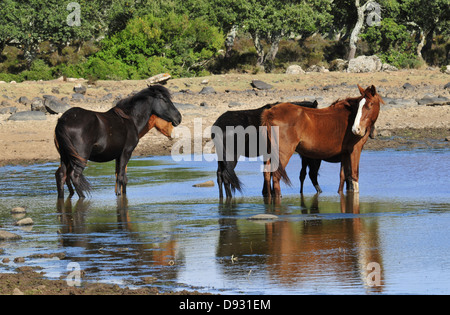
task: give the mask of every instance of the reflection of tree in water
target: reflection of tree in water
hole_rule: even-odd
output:
[[[344,213],[352,216],[335,218],[332,213],[326,215],[314,216],[320,214],[319,196],[315,195],[309,203],[303,196],[300,202],[301,213],[307,215],[301,220],[279,220],[267,222],[253,222],[228,218],[219,219],[220,230],[219,241],[216,253],[224,274],[231,278],[238,279],[247,275],[250,269],[265,269],[272,279],[286,286],[300,287],[320,281],[328,280],[340,287],[350,286],[355,287],[359,286],[373,292],[381,292],[383,283],[383,278],[379,287],[368,287],[365,282],[368,276],[367,265],[371,262],[376,262],[382,266],[382,258],[379,249],[379,243],[378,226],[376,220],[362,219],[359,215],[359,194],[342,195],[340,201],[340,209],[334,213]],[[220,214],[236,217],[237,211],[234,206],[230,206]],[[238,257],[238,263],[233,262],[230,257]],[[278,212],[276,204],[270,211]]]
[[[60,223],[60,244],[66,248],[66,260],[78,262],[87,262],[85,272],[86,276],[90,278],[97,278],[106,272],[112,277],[121,275],[141,277],[149,276],[154,277],[159,281],[164,280],[171,280],[176,278],[180,267],[182,257],[176,257],[176,239],[172,236],[166,237],[174,233],[157,233],[165,236],[149,243],[145,238],[146,233],[140,230],[139,223],[130,220],[128,208],[128,201],[126,197],[117,197],[116,215],[117,221],[111,223],[110,216],[103,218],[92,217],[89,212],[92,208],[92,202],[81,199],[73,206],[70,198],[66,200],[58,200],[57,207]],[[82,248],[81,254],[79,250],[72,256],[70,248]],[[89,218],[93,222],[86,222]]]

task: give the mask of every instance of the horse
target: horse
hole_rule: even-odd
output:
[[[358,85],[361,96],[342,100],[338,100],[328,107],[320,109],[305,108],[286,103],[280,104],[264,111],[261,117],[262,125],[266,127],[268,140],[272,142],[272,127],[275,125],[274,132],[278,133],[278,151],[276,155],[278,166],[276,170],[272,170],[270,165],[272,161],[267,162],[264,174],[266,186],[270,180],[273,175],[273,188],[275,197],[281,197],[281,192],[279,180],[282,178],[289,183],[289,179],[284,169],[293,153],[297,152],[306,157],[321,160],[340,157],[341,163],[341,183],[345,180],[349,191],[359,192],[359,163],[361,151],[369,136],[371,128],[377,120],[381,103],[385,104],[373,85],[365,89]],[[343,191],[343,183],[339,188],[339,192]]]
[[[262,155],[259,146],[259,133],[257,129],[261,124],[261,115],[263,111],[281,103],[279,102],[271,104],[268,104],[256,109],[232,111],[227,111],[220,116],[213,125],[211,137],[214,141],[217,155],[221,154],[218,158],[217,181],[219,189],[219,197],[223,200],[223,192],[222,187],[224,185],[227,199],[231,198],[233,193],[237,190],[242,192],[242,183],[238,178],[234,171],[240,156],[251,157],[256,157]],[[301,102],[292,102],[293,105],[313,108],[317,108],[317,101],[312,102],[306,101]],[[227,148],[226,144],[227,134],[234,139],[234,144],[231,153]],[[238,146],[238,135],[239,129],[236,127],[241,127],[241,131],[246,134],[242,146]],[[248,127],[254,127],[255,132],[252,134],[256,136],[252,139]],[[263,195],[267,195],[266,185],[263,185]],[[233,127],[228,129],[228,132],[226,127]]]
[[[170,136],[173,126],[179,125],[182,119],[181,115],[172,102],[170,92],[163,86],[156,85],[146,88],[134,95],[119,101],[116,106],[106,112],[97,112],[75,107],[68,110],[59,118],[55,130],[55,145],[60,155],[61,163],[55,174],[58,193],[58,198],[64,198],[64,182],[69,188],[70,198],[74,195],[72,183],[79,198],[85,198],[84,192],[90,193],[90,185],[82,173],[87,164],[88,160],[99,162],[116,161],[116,195],[126,194],[127,179],[126,174],[126,167],[133,151],[140,139],[154,126],[166,136]]]
[[[299,178],[301,183],[300,194],[303,194],[304,182],[307,172],[307,168],[309,168],[309,172],[308,174],[312,183],[315,188],[317,193],[322,193],[322,190],[319,184],[317,179],[322,160],[309,158],[300,154],[299,154],[302,162],[302,166]],[[331,158],[323,160],[330,163],[341,163],[341,156],[336,156]],[[339,188],[338,192],[343,190],[343,187],[345,179],[342,173],[341,175]],[[375,134],[375,126],[372,126],[371,131],[368,138],[374,139],[375,137],[374,132]]]

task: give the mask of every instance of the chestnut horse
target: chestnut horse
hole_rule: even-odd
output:
[[[242,191],[241,183],[234,171],[240,156],[251,157],[255,157],[263,155],[259,146],[259,134],[258,129],[261,124],[261,115],[263,111],[281,103],[280,102],[272,104],[268,104],[256,109],[231,111],[227,111],[220,116],[213,125],[211,137],[213,139],[218,157],[217,181],[219,189],[219,197],[223,200],[223,193],[222,186],[224,186],[227,199],[231,198],[235,190]],[[297,106],[301,106],[313,108],[317,108],[317,101],[312,102],[306,101],[301,102],[296,102],[290,103]],[[233,146],[227,147],[227,135],[233,138]],[[243,134],[242,142],[238,148],[238,136],[239,129]],[[248,127],[255,127],[254,138],[251,139],[250,133]],[[263,195],[267,195],[266,185],[263,185]],[[227,131],[227,126],[232,128]]]
[[[278,127],[278,136],[279,140],[278,147],[279,153],[274,155],[279,158],[277,170],[270,170],[270,161],[266,164],[265,177],[265,183],[271,182],[269,177],[273,176],[274,196],[279,197],[281,193],[279,180],[283,177],[285,181],[289,182],[284,169],[293,153],[296,152],[308,158],[326,160],[340,156],[341,162],[341,183],[338,192],[342,192],[344,178],[347,182],[347,189],[358,192],[359,164],[361,151],[369,136],[372,127],[375,123],[380,109],[380,103],[384,103],[373,85],[365,90],[358,85],[361,96],[337,101],[327,108],[315,109],[300,107],[286,103],[280,104],[263,112],[261,117],[262,123],[267,129],[268,140],[272,140],[271,127]]]
[[[58,198],[64,198],[64,182],[68,186],[71,198],[74,193],[72,185],[80,198],[85,198],[84,192],[89,192],[90,186],[82,173],[89,160],[97,162],[104,162],[116,160],[116,195],[126,194],[127,179],[126,174],[126,167],[133,151],[140,139],[154,126],[164,134],[169,137],[172,129],[169,125],[176,126],[181,123],[181,115],[172,102],[169,91],[164,87],[156,85],[147,88],[132,96],[122,100],[109,111],[102,113],[76,107],[68,110],[60,117],[55,129],[55,145],[61,157],[61,165],[55,173],[58,193]]]

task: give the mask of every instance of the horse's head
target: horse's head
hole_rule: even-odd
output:
[[[171,100],[170,94],[168,90],[163,86],[155,85],[156,86],[151,86],[147,89],[152,90],[153,97],[152,114],[156,115],[160,118],[168,122],[172,122],[173,126],[178,126],[181,122],[182,118],[181,114],[175,106]]]
[[[377,119],[379,113],[380,107],[380,102],[384,103],[380,96],[377,93],[375,86],[371,86],[364,90],[361,86],[358,85],[361,95],[358,102],[356,115],[352,129],[353,134],[361,137],[365,136],[368,131],[370,132],[371,129]]]

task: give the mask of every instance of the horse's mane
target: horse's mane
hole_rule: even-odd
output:
[[[127,112],[129,112],[136,103],[141,100],[146,100],[149,98],[162,98],[167,101],[171,101],[170,91],[166,88],[160,85],[154,85],[148,87],[133,95],[119,101],[116,106],[117,107]]]

